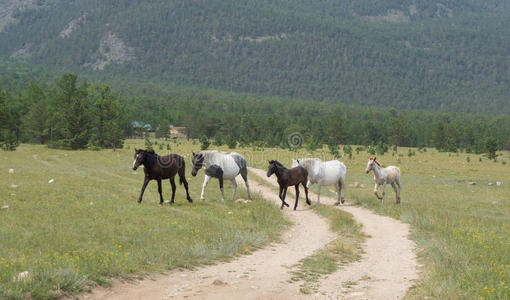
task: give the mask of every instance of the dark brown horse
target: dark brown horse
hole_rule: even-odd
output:
[[[158,184],[158,190],[160,197],[160,204],[163,204],[162,188],[161,183],[161,179],[169,179],[172,187],[172,195],[170,204],[174,203],[176,187],[175,182],[175,177],[177,173],[179,174],[180,184],[184,184],[188,201],[192,202],[188,189],[188,184],[185,177],[185,161],[180,155],[172,154],[165,156],[160,156],[155,153],[154,150],[149,150],[135,149],[135,152],[133,166],[133,170],[136,170],[143,163],[145,176],[138,203],[142,203],[142,198],[146,187],[151,180],[157,180]]]
[[[270,160],[268,170],[267,177],[270,177],[273,173],[276,174],[280,190],[279,192],[279,196],[282,202],[281,209],[285,206],[289,207],[285,200],[288,187],[294,185],[296,192],[296,199],[294,207],[294,210],[296,210],[298,204],[299,194],[299,184],[302,184],[305,190],[306,198],[306,204],[311,205],[308,195],[307,180],[308,174],[307,170],[300,166],[290,169],[285,168],[280,162],[274,160]]]

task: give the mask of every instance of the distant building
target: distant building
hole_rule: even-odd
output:
[[[133,129],[133,133],[134,135],[130,138],[145,138],[145,137],[148,133],[150,137],[154,136],[153,130],[154,132],[152,125],[150,124],[137,121],[133,121],[132,120],[131,125]]]
[[[186,129],[186,127],[178,127],[171,124],[167,127],[169,127],[169,136],[171,139],[186,138],[187,138]]]

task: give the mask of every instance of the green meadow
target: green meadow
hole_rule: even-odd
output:
[[[195,203],[187,203],[183,186],[177,185],[176,203],[171,206],[167,203],[160,207],[156,182],[151,182],[147,188],[141,206],[136,203],[143,180],[143,167],[135,174],[131,168],[133,158],[133,146],[114,152],[110,150],[98,151],[66,151],[50,149],[43,146],[21,145],[16,152],[1,152],[0,169],[3,173],[0,186],[0,235],[0,298],[15,299],[32,297],[37,299],[52,298],[86,289],[89,285],[98,284],[107,285],[111,277],[138,277],[150,272],[158,272],[178,268],[190,268],[194,266],[229,259],[237,255],[249,252],[279,238],[280,231],[288,225],[277,207],[263,201],[258,195],[249,203],[235,203],[229,200],[222,204],[217,181],[211,182],[206,193],[206,201],[199,200],[203,177],[203,171],[196,177],[190,177],[191,165],[187,156],[187,169],[190,192]],[[187,153],[200,147],[173,143],[172,148],[178,153]],[[170,198],[171,190],[170,182],[163,181],[163,194],[167,202]],[[246,191],[242,187],[238,191],[238,197],[247,199]],[[16,279],[19,273],[27,271],[28,275],[23,279]],[[225,184],[227,196],[231,194],[231,184]],[[8,173],[12,167],[14,174]]]
[[[375,156],[363,151],[353,151],[353,158],[341,157],[347,168],[347,187],[345,195],[347,201],[366,207],[380,214],[391,216],[411,225],[411,237],[417,244],[421,275],[415,286],[408,291],[407,298],[414,299],[510,299],[510,155],[508,151],[498,153],[497,161],[487,160],[485,156],[468,153],[448,153],[429,148],[417,150],[403,147],[376,157],[384,166],[397,165],[402,169],[402,205],[395,205],[395,194],[390,185],[386,190],[386,199],[384,204],[373,195],[373,173],[366,175],[365,170],[368,157]],[[325,146],[324,148],[311,152],[301,149],[296,151],[263,149],[253,148],[239,151],[252,159],[252,166],[267,169],[267,159],[278,158],[285,166],[290,166],[292,158],[315,157],[325,160],[334,159]],[[323,188],[321,194],[336,197],[331,188]],[[363,188],[350,186],[355,182],[365,185]],[[408,156],[409,150],[416,155]],[[311,189],[316,192],[315,184]],[[498,180],[502,185],[497,186]]]
[[[23,144],[14,152],[1,152],[0,169],[3,173],[0,186],[0,207],[9,206],[0,210],[0,298],[49,298],[86,289],[91,284],[107,285],[111,277],[136,277],[181,267],[185,268],[225,260],[263,246],[279,237],[279,233],[288,225],[277,207],[261,200],[259,196],[249,203],[221,202],[217,180],[208,184],[205,203],[199,200],[203,177],[203,169],[197,177],[191,177],[190,151],[200,151],[199,142],[183,141],[159,142],[152,147],[160,154],[174,152],[184,155],[193,204],[186,202],[183,187],[178,185],[175,205],[159,205],[156,182],[149,183],[141,206],[136,203],[143,180],[143,169],[135,174],[131,168],[134,147],[142,147],[143,141],[128,140],[124,148],[116,151],[65,151]],[[373,174],[365,174],[366,161],[370,154],[354,151],[352,159],[340,158],[347,166],[347,181],[346,200],[410,224],[421,266],[421,277],[407,295],[408,299],[504,299],[510,297],[510,154],[502,151],[496,162],[487,160],[481,155],[462,153],[442,153],[432,149],[414,150],[417,155],[409,156],[407,147],[377,157],[383,165],[398,165],[402,172],[402,205],[395,205],[394,191],[388,186],[386,202],[382,203],[373,196]],[[307,157],[332,158],[326,147],[317,151],[270,149],[258,147],[245,147],[234,151],[244,154],[250,166],[266,169],[268,159],[277,159],[289,167],[292,158]],[[168,181],[163,181],[163,194],[166,201],[170,198],[171,189]],[[238,198],[247,198],[243,185],[239,184]],[[230,199],[231,183],[225,182],[226,198]],[[18,281],[15,276],[28,270],[28,277]],[[322,188],[323,195],[334,196],[330,188]],[[364,188],[348,186],[355,182],[363,184]]]

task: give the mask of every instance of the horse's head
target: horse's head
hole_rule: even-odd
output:
[[[267,174],[267,177],[269,177],[274,173],[276,172],[277,164],[279,164],[280,163],[274,160],[270,160],[269,163]]]
[[[380,166],[378,162],[376,161],[376,157],[372,158],[369,158],[367,164],[366,170],[365,170],[367,174],[372,170],[373,170],[375,165]]]
[[[201,169],[204,163],[205,155],[202,153],[195,154],[193,151],[192,155],[193,153],[192,164],[193,162],[192,176],[196,176],[199,169]]]
[[[137,169],[143,162],[145,157],[146,151],[142,149],[136,149],[135,147],[135,151],[133,164],[132,166],[133,170],[137,170]]]

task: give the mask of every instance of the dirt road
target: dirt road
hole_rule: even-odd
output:
[[[319,293],[315,295],[302,295],[299,290],[299,283],[289,283],[290,271],[295,263],[324,246],[335,238],[335,234],[330,231],[325,220],[316,215],[304,202],[303,197],[297,212],[287,208],[282,213],[293,222],[292,228],[282,234],[282,243],[276,243],[230,262],[199,268],[195,270],[175,271],[133,283],[114,282],[112,288],[96,288],[92,294],[82,294],[79,298],[94,299],[398,299],[403,297],[414,279],[418,278],[417,263],[414,251],[415,244],[408,238],[409,232],[408,225],[391,218],[377,215],[368,210],[347,204],[340,207],[354,216],[355,220],[363,225],[364,232],[369,236],[364,245],[364,254],[361,261],[350,264],[341,268],[335,273],[323,278],[320,283]],[[262,194],[265,199],[280,204],[276,186],[271,187],[251,180],[251,186],[254,191]],[[250,169],[251,174],[266,180],[269,185],[276,185],[275,177],[267,178],[263,170]],[[337,200],[322,196],[321,201],[325,204],[332,204]],[[293,203],[292,195],[288,197],[289,203]],[[312,202],[317,196],[311,192]]]

